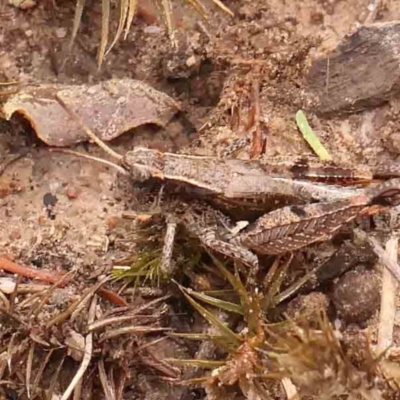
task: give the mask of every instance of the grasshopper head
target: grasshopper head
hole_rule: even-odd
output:
[[[163,153],[159,152],[159,151],[142,147],[138,147],[133,150],[126,153],[122,160],[123,166],[128,169],[134,179],[139,181],[143,181],[147,180],[151,178],[156,178],[163,179],[163,165],[164,167]]]

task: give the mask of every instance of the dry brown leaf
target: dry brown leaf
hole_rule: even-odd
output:
[[[51,146],[63,147],[87,140],[87,136],[76,121],[72,120],[68,114],[55,98],[56,95],[83,120],[86,125],[103,141],[109,141],[129,130],[144,124],[154,124],[164,128],[173,116],[180,110],[180,105],[167,95],[140,81],[128,79],[114,79],[94,85],[40,85],[25,88],[16,94],[10,97],[3,107],[3,112],[8,120],[16,113],[23,115],[31,124],[39,138]]]

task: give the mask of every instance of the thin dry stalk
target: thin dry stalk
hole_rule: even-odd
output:
[[[31,383],[32,369],[34,352],[35,348],[35,344],[33,342],[29,350],[27,359],[26,370],[26,385],[27,395],[30,400],[31,397]]]
[[[48,392],[46,396],[46,400],[51,400],[54,398],[53,396],[56,386],[56,385],[58,382],[58,378],[63,366],[65,359],[65,357],[63,357],[60,362],[52,378]]]
[[[372,249],[375,253],[380,259],[380,261],[384,267],[388,270],[397,281],[400,282],[400,268],[399,264],[390,257],[387,253],[380,245],[376,239],[370,237],[368,240],[369,244],[370,244]]]
[[[102,335],[102,336],[99,341],[99,343],[109,339],[114,338],[121,335],[130,334],[139,334],[169,331],[172,329],[168,328],[154,328],[147,326],[140,326],[134,325],[132,326],[124,327],[113,330],[108,331]]]
[[[99,48],[98,53],[98,68],[100,69],[101,66],[104,60],[109,34],[110,9],[110,0],[102,0],[102,16],[101,39]],[[120,0],[122,4],[122,2],[124,1]]]
[[[281,382],[286,394],[288,400],[300,400],[300,397],[295,386],[289,378],[285,377],[286,378],[282,378]]]
[[[100,320],[88,325],[88,331],[91,332],[102,328],[108,325],[115,325],[115,324],[127,321],[133,318],[136,318],[139,313],[161,302],[166,300],[172,296],[167,295],[160,298],[151,301],[134,310],[131,310],[129,315],[125,315],[123,316],[106,318],[102,320]]]
[[[67,388],[60,400],[68,400],[68,399],[74,390],[81,380],[89,365],[92,358],[93,344],[93,333],[88,333],[85,339],[85,343],[84,356],[81,364],[76,374]],[[94,322],[97,303],[97,297],[98,296],[94,295],[89,309],[88,316],[88,324]]]
[[[378,354],[381,354],[391,346],[393,341],[393,332],[396,309],[396,302],[398,287],[398,282],[392,275],[387,268],[383,268],[382,275],[382,281],[381,302],[377,349]],[[393,237],[388,240],[386,247],[386,251],[387,255],[393,262],[397,263],[398,247],[398,238]]]
[[[9,308],[9,302],[7,298],[3,292],[1,290],[0,293],[0,299],[3,303],[4,307],[4,309],[8,310]]]
[[[98,365],[99,375],[100,379],[106,399],[107,400],[116,400],[116,397],[113,389],[108,380],[107,374],[105,370],[104,361],[102,357],[98,363]]]
[[[54,350],[52,349],[51,349],[46,356],[43,362],[41,362],[37,374],[33,383],[32,389],[32,393],[35,394],[36,390],[37,387],[43,374],[43,372],[47,365],[52,355]]]
[[[15,286],[13,291],[10,296],[9,312],[12,314],[14,311],[14,307],[17,294],[19,285],[21,280],[21,275],[18,275],[17,277]]]

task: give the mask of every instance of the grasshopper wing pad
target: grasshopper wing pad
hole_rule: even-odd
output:
[[[253,224],[248,227],[242,234],[242,243],[247,247],[261,254],[281,254],[290,251],[296,250],[315,242],[325,240],[340,229],[342,225],[346,224],[358,216],[368,205],[368,199],[364,196],[357,196],[352,199],[301,206],[290,206],[279,209],[261,217]]]

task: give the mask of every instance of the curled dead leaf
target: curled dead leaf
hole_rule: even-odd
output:
[[[101,140],[108,141],[116,138],[126,131],[145,124],[154,124],[164,128],[171,119],[180,109],[180,105],[167,95],[140,81],[125,78],[109,80],[95,85],[42,85],[27,87],[9,98],[2,108],[6,119],[10,119],[15,113],[23,116],[29,121],[39,138],[51,146],[63,147],[87,140],[87,136],[76,121],[72,120],[56,99],[56,95],[92,129]]]

